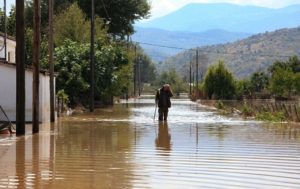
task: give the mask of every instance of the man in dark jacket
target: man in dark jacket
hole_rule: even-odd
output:
[[[155,101],[156,101],[156,105],[158,105],[159,109],[158,108],[159,116],[159,121],[167,121],[168,114],[168,110],[171,106],[171,101],[170,99],[173,95],[172,91],[169,84],[164,84],[163,87],[157,90]]]

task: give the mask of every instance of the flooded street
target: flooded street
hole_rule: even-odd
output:
[[[96,110],[94,114],[89,113],[62,118],[54,125],[43,125],[40,134],[34,135],[28,134],[24,137],[0,136],[0,188],[68,188],[72,189],[97,188],[176,188],[180,189],[197,188],[300,188],[300,127],[296,125],[278,124],[271,124],[252,121],[244,121],[237,117],[225,117],[217,114],[215,110],[183,99],[174,101],[169,113],[169,120],[166,124],[153,120],[155,108],[154,99],[141,99],[121,103],[109,108]]]

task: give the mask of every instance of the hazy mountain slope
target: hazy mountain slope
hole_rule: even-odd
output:
[[[199,60],[200,64],[199,69],[201,73],[206,71],[206,68],[210,65],[215,64],[219,59],[224,60],[228,68],[238,77],[245,77],[256,71],[261,71],[265,70],[276,60],[286,60],[290,56],[296,55],[300,57],[300,27],[296,28],[278,30],[274,32],[268,32],[252,36],[246,39],[231,43],[220,45],[216,45],[199,48],[200,56]],[[188,75],[190,57],[193,56],[193,61],[195,61],[195,51],[186,51],[188,52],[181,53],[167,60],[158,70],[166,70],[174,68],[182,74]]]
[[[138,42],[174,47],[183,48],[187,48],[185,49],[192,48],[198,46],[210,45],[231,42],[248,37],[251,34],[244,33],[230,32],[219,30],[212,30],[204,32],[199,33],[189,32],[179,32],[150,28],[136,28],[136,33],[132,36],[132,40]],[[159,62],[164,60],[169,57],[178,53],[183,50],[178,49],[166,48],[162,48],[145,44],[141,44],[146,53],[156,61]]]
[[[173,31],[180,31],[201,32],[214,29],[217,29],[234,32],[251,33],[258,33],[268,31],[272,31],[281,28],[299,27],[300,19],[300,5],[295,5],[279,9],[272,9],[253,6],[242,6],[231,4],[222,3],[210,4],[200,4],[192,3],[172,13],[160,18],[141,23],[135,25],[139,27],[150,28],[156,28]]]

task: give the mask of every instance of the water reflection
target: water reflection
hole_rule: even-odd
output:
[[[15,160],[15,173],[17,174],[11,173],[7,173],[9,174],[8,181],[9,181],[7,187],[7,188],[11,188],[16,186],[21,189],[24,188],[26,188],[26,182],[24,176],[26,175],[25,164],[25,139],[26,138],[22,137],[16,142],[15,155],[16,159]],[[11,165],[10,165],[8,166],[13,166]]]
[[[238,118],[225,117],[217,114],[215,110],[184,100],[174,100],[170,113],[168,123],[153,121],[154,101],[150,99],[132,101],[104,109],[99,109],[93,114],[88,113],[60,119],[55,125],[43,125],[40,134],[17,138],[0,136],[0,188],[53,188],[57,189],[64,188],[183,188],[299,188],[300,182],[300,125],[284,124],[274,124],[244,121]]]
[[[156,146],[159,150],[163,150],[166,151],[166,152],[171,150],[171,134],[170,136],[169,131],[168,122],[158,122],[158,134],[155,140]]]

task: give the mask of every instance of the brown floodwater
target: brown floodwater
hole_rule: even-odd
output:
[[[183,99],[174,101],[169,114],[169,122],[161,123],[153,120],[155,108],[153,99],[141,99],[121,103],[109,108],[97,109],[95,113],[88,113],[62,118],[54,125],[42,125],[39,134],[31,135],[29,125],[26,137],[0,136],[0,188],[18,188],[22,189],[39,188],[72,189],[101,188],[105,189],[114,188],[211,188],[300,188],[300,126],[291,124],[272,124],[253,121],[245,121],[237,117],[226,117],[219,115],[215,110]]]

